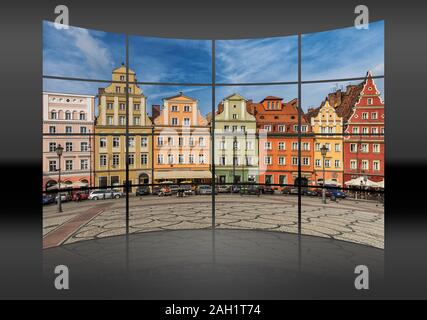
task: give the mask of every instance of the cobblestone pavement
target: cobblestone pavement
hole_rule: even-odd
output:
[[[304,234],[348,241],[384,249],[384,207],[378,203],[349,200],[342,200],[338,202],[329,202],[325,205],[321,204],[321,198],[302,197],[302,233]],[[44,248],[74,242],[118,235],[125,233],[125,200],[88,201],[63,204],[64,212],[58,215],[55,206],[45,206],[43,212],[43,222]],[[257,229],[297,233],[298,206],[296,196],[273,195],[262,195],[262,197],[221,194],[216,196],[215,222],[218,229]],[[192,229],[204,229],[211,228],[212,218],[212,205],[210,196],[169,197],[145,196],[145,197],[130,197],[130,232],[135,233],[165,230]]]

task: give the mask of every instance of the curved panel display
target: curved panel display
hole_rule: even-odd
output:
[[[58,29],[50,21],[43,24],[43,248],[123,234],[182,229],[244,229],[298,233],[348,241],[384,249],[384,125],[385,121],[384,68],[384,21],[370,23],[369,30],[346,28],[310,34],[258,39],[212,40],[175,39],[115,34],[73,27]],[[302,60],[298,61],[299,48]]]

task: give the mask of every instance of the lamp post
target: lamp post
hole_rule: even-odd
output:
[[[320,149],[323,160],[323,180],[322,197],[322,203],[325,204],[326,204],[326,197],[325,180],[325,158],[328,150],[326,146],[324,144]]]
[[[58,168],[58,213],[61,213],[62,211],[61,192],[60,194],[61,188],[61,158],[63,151],[63,147],[59,144],[56,149],[56,153],[58,156],[58,161],[59,165]]]
[[[365,187],[364,190],[365,188],[365,199],[367,199],[367,182],[368,178],[366,174],[365,176],[364,174],[363,179]]]

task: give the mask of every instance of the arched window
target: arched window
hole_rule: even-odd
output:
[[[65,120],[71,120],[71,112],[70,111],[66,111],[65,114]]]
[[[50,118],[53,119],[57,119],[57,112],[54,110],[53,109],[50,113]]]
[[[80,112],[80,120],[86,120],[86,114],[84,112]]]

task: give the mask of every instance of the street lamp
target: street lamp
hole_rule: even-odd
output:
[[[325,158],[327,154],[328,149],[324,144],[320,149],[323,160],[323,180],[322,197],[322,203],[325,204],[326,204],[326,197],[325,180]]]
[[[61,188],[61,158],[63,151],[63,147],[59,144],[56,149],[56,153],[58,156],[58,160],[59,164],[58,169],[58,213],[62,212],[61,193],[60,194]]]

